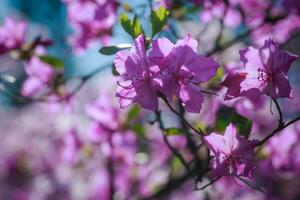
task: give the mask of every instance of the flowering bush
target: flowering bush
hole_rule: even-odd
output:
[[[61,41],[50,34],[36,33],[29,19],[17,19],[12,16],[6,16],[0,28],[0,99],[3,104],[0,108],[1,157],[0,166],[0,196],[4,199],[20,200],[43,199],[139,200],[170,199],[275,199],[299,199],[300,159],[300,111],[298,56],[300,50],[297,45],[300,27],[300,2],[295,0],[204,0],[192,1],[174,0],[140,1],[94,0],[61,0],[60,5],[66,10],[65,17],[72,33],[63,36],[69,46],[68,51],[55,53],[51,48]],[[78,66],[84,66],[87,72],[70,73]],[[89,70],[89,64],[98,62],[102,67]],[[99,61],[89,54],[99,49]]]

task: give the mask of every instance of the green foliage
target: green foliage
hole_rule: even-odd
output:
[[[61,60],[55,57],[48,55],[43,55],[38,57],[44,62],[52,66],[56,69],[62,69],[64,66],[64,62]]]
[[[132,46],[129,44],[121,44],[114,46],[109,46],[103,47],[99,50],[99,54],[100,53],[104,55],[113,55],[119,51],[125,49],[129,48]]]
[[[252,121],[237,113],[234,109],[227,107],[222,107],[218,110],[217,115],[217,119],[216,124],[215,126],[217,131],[223,132],[230,123],[232,123],[237,127],[238,131],[239,134],[248,138],[249,137],[252,126]]]
[[[133,19],[134,20],[130,20],[126,14],[122,14],[120,17],[120,21],[123,28],[130,36],[134,39],[138,36],[143,33],[143,30],[141,26],[138,18],[136,14]]]
[[[144,137],[145,135],[145,129],[143,125],[141,124],[135,124],[131,126],[131,129],[140,137]]]
[[[130,121],[135,120],[139,115],[141,109],[139,105],[135,105],[135,107],[134,105],[128,113],[127,116],[127,120]]]
[[[116,70],[116,67],[113,63],[112,68],[112,74],[115,76],[120,76],[119,72]]]
[[[164,134],[168,136],[173,135],[179,135],[184,134],[184,130],[179,128],[168,128],[164,130]]]
[[[169,15],[169,11],[167,10],[163,7],[159,7],[156,11],[152,10],[151,13],[151,19],[152,33],[152,37],[156,35],[159,31],[161,31],[164,26],[166,23]]]

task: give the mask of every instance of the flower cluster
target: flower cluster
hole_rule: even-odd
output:
[[[183,106],[185,106],[188,112],[199,113],[203,99],[201,91],[197,84],[205,82],[214,77],[219,66],[213,59],[203,56],[197,54],[197,41],[193,39],[188,35],[174,44],[165,38],[158,39],[152,42],[152,47],[148,56],[146,50],[144,36],[140,35],[135,41],[130,51],[124,50],[117,53],[115,59],[116,70],[121,74],[123,81],[119,83],[119,87],[117,95],[122,108],[136,102],[140,103],[143,107],[152,110],[157,110],[158,106],[158,101],[157,99],[159,92],[172,101],[174,96],[181,100]]]
[[[210,151],[212,158],[212,172],[213,176],[233,176],[238,177],[240,176],[251,177],[254,169],[253,164],[253,153],[255,146],[255,142],[246,139],[241,137],[237,133],[236,127],[231,123],[226,129],[224,135],[221,135],[216,133],[212,133],[209,135],[204,137],[204,141],[205,141]]]
[[[296,52],[300,25],[300,5],[298,0],[154,0],[127,1],[115,0],[60,0],[64,3],[54,3],[50,0],[44,4],[60,6],[74,32],[73,36],[58,34],[60,38],[53,37],[63,51],[56,51],[56,44],[46,52],[52,41],[43,39],[42,32],[52,31],[50,26],[39,21],[38,25],[6,18],[0,29],[0,135],[0,196],[4,199],[20,200],[37,199],[91,199],[116,200],[155,199],[178,200],[186,198],[191,200],[214,199],[299,199],[300,139],[300,118],[299,71],[296,67],[298,56],[289,51]],[[91,43],[99,41],[105,45],[111,38],[115,42],[131,39],[132,44],[119,44],[101,47],[99,53],[112,56],[96,58],[87,54],[78,56],[76,50],[86,50]],[[74,51],[69,51],[70,46],[59,42],[69,40]],[[74,68],[88,60],[85,68]],[[32,31],[42,28],[37,36]],[[94,94],[99,91],[100,95],[93,100]],[[120,29],[124,29],[127,35],[122,35]],[[112,38],[115,32],[119,34],[117,38]],[[100,67],[91,70],[93,64]],[[119,17],[120,26],[115,26]],[[112,73],[105,68],[112,67]]]
[[[245,66],[245,72],[232,73],[228,75],[223,83],[224,86],[228,88],[227,93],[225,99],[229,99],[241,96],[249,96],[265,94],[273,98],[287,97],[290,98],[292,97],[292,90],[290,86],[288,81],[287,74],[292,63],[296,60],[298,56],[291,54],[286,51],[280,50],[279,45],[270,39],[270,40],[265,41],[265,45],[258,49],[251,47],[245,49],[240,51],[241,60]]]
[[[6,18],[3,26],[0,27],[0,55],[8,52],[14,49],[18,49],[19,48],[24,44],[25,36],[25,31],[27,27],[27,24],[24,22],[17,22],[11,18]]]
[[[117,1],[113,0],[64,0],[67,6],[68,16],[71,25],[75,31],[75,35],[70,38],[71,45],[72,43],[77,50],[84,49],[92,42],[100,39],[102,43],[107,43],[111,35],[112,29],[117,17],[116,12],[118,4]]]

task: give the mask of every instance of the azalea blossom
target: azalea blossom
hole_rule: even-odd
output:
[[[29,61],[25,63],[25,71],[28,77],[27,78],[23,84],[21,92],[23,96],[31,96],[40,91],[47,86],[47,85],[52,79],[54,75],[54,69],[48,64],[42,61],[37,57],[32,57]]]
[[[216,133],[212,133],[209,135],[204,137],[204,141],[209,149],[212,157],[212,172],[213,176],[233,176],[237,177],[241,176],[248,177],[252,177],[252,173],[254,169],[252,158],[253,156],[253,151],[255,147],[255,142],[242,137],[237,134],[237,129],[233,124],[229,124],[225,131],[224,135]]]
[[[215,62],[212,58],[205,57],[197,54],[197,48],[198,44],[196,40],[192,39],[190,35],[186,35],[183,39],[178,41],[175,45],[166,38],[159,39],[153,42],[153,47],[150,53],[149,58],[152,62],[158,65],[160,69],[159,75],[155,79],[159,84],[159,91],[171,100],[176,96],[182,101],[182,105],[185,106],[188,112],[199,113],[201,108],[201,105],[203,101],[203,97],[198,84],[205,82],[215,76],[219,64]]]
[[[86,113],[88,116],[92,121],[91,127],[89,133],[89,139],[95,142],[98,141],[105,141],[109,139],[107,138],[112,136],[110,135],[115,132],[119,129],[120,125],[120,114],[118,110],[112,105],[111,100],[106,92],[101,92],[96,100],[87,105],[85,108]]]
[[[71,44],[73,44],[76,49],[79,50],[85,49],[91,42],[96,41],[100,39],[102,43],[106,43],[111,36],[112,28],[117,18],[116,14],[117,10],[117,1],[113,0],[96,0],[98,1],[90,0],[64,0],[67,6],[68,18],[73,29],[75,33],[70,39]]]
[[[11,18],[7,17],[4,22],[3,26],[0,27],[0,54],[3,54],[8,52],[9,51],[14,49],[19,48],[23,45],[25,37],[25,31],[27,27],[27,24],[24,22],[23,21],[19,22],[16,21]]]
[[[154,79],[154,78],[158,72],[158,66],[151,64],[148,58],[146,53],[144,35],[141,35],[136,38],[132,47],[130,51],[126,50],[120,51],[116,54],[114,64],[115,62],[116,69],[121,75],[123,80],[119,84],[119,85],[116,97],[118,98],[121,108],[124,108],[135,102],[139,103],[144,108],[152,110],[156,110],[158,106],[157,93],[157,84]]]
[[[279,45],[270,39],[271,40],[266,40],[264,45],[260,48],[249,47],[245,49],[240,51],[241,60],[245,66],[245,72],[238,72],[228,75],[223,83],[224,86],[228,88],[225,100],[226,99],[231,99],[240,96],[248,96],[254,93],[258,95],[265,94],[273,98],[279,98],[283,97],[292,98],[292,90],[289,84],[287,74],[291,65],[297,58],[297,56],[286,51],[280,50]]]
[[[64,143],[64,146],[62,150],[62,155],[61,155],[63,160],[69,163],[74,163],[72,162],[76,161],[77,156],[82,145],[82,142],[81,142],[77,132],[75,129],[71,129],[68,133],[66,133],[63,139]]]

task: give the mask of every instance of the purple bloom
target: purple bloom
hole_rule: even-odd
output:
[[[89,138],[93,141],[97,142],[98,141],[106,141],[110,137],[112,133],[116,132],[119,128],[120,124],[120,119],[118,110],[112,105],[111,100],[106,92],[101,92],[97,100],[87,105],[85,109],[87,114],[92,120],[91,130],[90,130],[89,134]]]
[[[146,53],[144,36],[140,34],[140,36],[136,38],[130,52],[126,50],[122,50],[116,54],[115,61],[116,70],[120,73],[123,79],[119,84],[118,90],[116,95],[119,101],[121,108],[125,108],[131,104],[137,102],[144,108],[152,110],[156,110],[158,106],[156,83],[153,78],[158,71],[158,67],[150,63],[147,57]]]
[[[252,177],[252,173],[254,169],[252,163],[253,151],[255,147],[255,142],[249,140],[245,138],[238,136],[236,128],[232,123],[226,128],[224,136],[216,133],[212,133],[209,135],[204,137],[204,141],[207,145],[210,151],[212,157],[212,172],[213,176],[223,176],[221,175],[238,177],[241,176],[248,177]]]
[[[48,64],[43,62],[37,57],[32,57],[29,62],[25,63],[25,71],[28,77],[27,78],[23,84],[21,92],[23,96],[31,96],[45,88],[51,79],[53,78],[54,72],[53,68]]]
[[[245,66],[245,72],[227,76],[223,84],[226,87],[228,87],[227,95],[227,99],[234,98],[238,96],[248,96],[253,93],[258,94],[266,94],[273,98],[287,97],[290,98],[292,97],[292,90],[289,84],[287,74],[289,69],[291,65],[298,57],[286,51],[280,50],[279,45],[272,40],[266,40],[264,46],[258,49],[257,48],[249,47],[246,49],[240,51],[241,59]]]
[[[201,108],[201,105],[203,101],[203,97],[201,92],[197,85],[200,83],[207,81],[215,75],[219,65],[212,58],[208,58],[197,54],[197,41],[193,39],[188,35],[183,39],[178,41],[175,45],[165,38],[159,39],[153,42],[153,47],[150,53],[149,59],[154,63],[158,65],[160,69],[160,74],[155,79],[158,83],[160,92],[162,93],[171,100],[176,96],[182,101],[183,106],[185,106],[188,112],[199,113]]]
[[[300,1],[296,0],[284,0],[283,3],[287,10],[290,11],[295,11],[299,14],[297,15],[300,15]]]
[[[76,159],[78,152],[82,145],[82,143],[79,138],[78,135],[78,134],[75,129],[71,129],[64,137],[63,139],[64,141],[64,147],[62,151],[62,157],[66,162],[73,163]]]
[[[232,6],[234,5],[227,5],[222,1],[218,0],[212,1],[208,1],[206,0],[204,3],[204,8],[201,12],[200,14],[200,18],[203,22],[207,23],[213,20],[213,18],[223,19],[225,25],[229,27],[236,27],[241,24],[242,20],[242,17],[239,11]]]
[[[3,54],[11,50],[18,48],[20,48],[23,44],[24,43],[25,31],[27,27],[27,24],[24,22],[17,22],[10,18],[6,18],[2,27],[0,27],[0,54]]]
[[[92,0],[64,0],[67,5],[68,16],[70,23],[73,28],[75,32],[75,36],[71,38],[71,42],[74,46],[80,50],[87,48],[88,44],[98,39],[100,39],[104,44],[109,39],[111,34],[111,30],[117,18],[116,14],[117,10],[117,2],[114,0],[100,0],[96,1]]]

